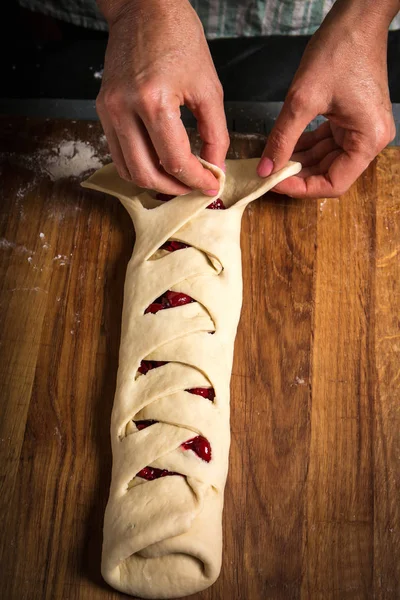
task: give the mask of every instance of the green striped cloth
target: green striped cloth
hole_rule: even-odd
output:
[[[190,0],[193,6],[197,12],[202,22],[208,39],[257,36],[264,35],[309,35],[315,32],[334,3],[334,0]],[[95,0],[19,0],[20,5],[26,8],[46,14],[77,25],[100,30],[106,30],[107,26],[98,9]],[[391,29],[400,29],[400,13],[391,24]]]

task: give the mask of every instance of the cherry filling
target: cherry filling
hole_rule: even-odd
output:
[[[205,208],[208,208],[206,209],[219,210],[223,210],[226,208],[220,198],[218,198]],[[161,193],[156,194],[156,198],[162,201],[166,202],[174,198],[175,198],[175,196]]]
[[[160,246],[159,250],[166,250],[169,252],[173,252],[182,249],[190,247],[190,246],[182,242],[174,240],[169,240]],[[218,210],[223,210],[226,208],[220,198],[218,198],[207,206],[207,209]],[[162,201],[166,202],[176,197],[171,195],[160,193],[156,194],[156,198]]]
[[[192,438],[181,444],[181,447],[187,450],[191,450],[195,452],[201,459],[207,462],[211,461],[211,447],[207,439],[200,435]],[[139,421],[134,421],[136,426],[140,431],[156,423],[156,420],[141,420]]]
[[[206,462],[210,462],[211,458],[211,447],[209,441],[200,435],[181,443],[181,447],[185,450],[192,450],[200,458]],[[157,479],[162,477],[176,475],[183,476],[181,473],[169,471],[165,469],[160,469],[147,466],[137,473],[137,477],[145,479],[149,481]],[[142,360],[138,370],[141,374],[146,375],[151,370],[167,364],[167,361],[158,361]],[[214,388],[199,388],[192,388],[185,390],[190,393],[201,396],[213,402],[215,397],[215,392]],[[149,419],[145,420],[134,421],[138,430],[142,430],[156,423],[156,420]],[[177,293],[179,295],[185,295]]]
[[[167,250],[168,252],[172,252],[189,247],[188,245],[182,242],[177,241],[173,240],[169,240],[163,244],[162,245],[159,249],[162,250]]]
[[[158,422],[155,420],[142,420],[140,421],[135,421],[135,423],[136,427],[140,430],[142,430]]]
[[[138,370],[141,374],[146,375],[148,371],[152,370],[153,369],[164,365],[167,364],[167,361],[154,361],[142,360],[138,369]]]
[[[214,388],[193,388],[189,389],[184,390],[190,393],[201,396],[213,402],[215,397],[215,392]]]
[[[181,447],[185,450],[192,450],[200,458],[206,462],[210,462],[211,458],[211,446],[207,439],[200,435],[192,438],[181,444]],[[178,475],[183,476],[181,473],[173,472],[163,469],[159,469],[150,467],[146,467],[137,473],[137,476],[149,480],[153,480],[162,477],[172,475]],[[142,430],[156,423],[156,420],[141,420],[134,422],[138,430]]]
[[[161,310],[175,307],[187,304],[194,302],[194,299],[184,293],[176,292],[168,290],[147,307],[144,314],[150,313],[154,314]]]
[[[191,450],[197,454],[200,458],[206,462],[210,462],[211,458],[211,447],[209,441],[205,438],[203,436],[199,435],[181,444],[181,447],[186,450]]]
[[[149,467],[145,467],[137,473],[137,476],[149,481],[157,479],[161,477],[176,475],[183,476],[182,474],[176,472],[172,472],[165,469],[161,469]]]
[[[184,390],[192,394],[201,396],[213,402],[215,398],[215,392],[214,388],[198,387]],[[146,375],[148,371],[152,370],[161,366],[165,365],[169,361],[158,361],[142,360],[138,369],[141,374]],[[157,421],[144,421],[142,422],[152,424]],[[140,420],[139,423],[142,423]]]
[[[215,392],[214,388],[204,388],[198,387],[184,390],[192,394],[201,396],[213,402],[215,398]],[[165,365],[169,361],[158,361],[142,360],[138,369],[141,374],[146,375],[148,371],[152,370],[161,366]],[[145,423],[152,424],[157,421],[142,421]],[[140,420],[139,423],[143,423]]]
[[[223,210],[226,208],[221,199],[219,198],[218,198],[209,205],[208,204],[207,209],[219,210]]]

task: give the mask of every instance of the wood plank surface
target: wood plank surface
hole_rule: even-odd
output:
[[[219,580],[208,591],[192,596],[193,600],[400,599],[400,148],[384,151],[343,198],[300,201],[272,194],[251,204],[244,215],[242,234],[244,295],[242,315],[237,337],[232,382],[232,440],[229,474],[225,496],[223,569]],[[109,426],[116,377],[124,277],[134,238],[128,215],[115,199],[79,187],[83,167],[110,160],[98,123],[20,119],[0,118],[0,504],[2,527],[0,546],[1,597],[10,600],[107,600],[124,598],[101,581],[100,564],[103,515],[110,481],[111,457]],[[258,156],[263,146],[262,137],[233,135],[230,158]],[[191,133],[194,147],[199,140]]]

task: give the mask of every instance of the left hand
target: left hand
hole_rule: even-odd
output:
[[[396,135],[388,89],[387,72],[387,35],[388,25],[379,13],[353,10],[356,3],[339,1],[309,42],[280,114],[268,139],[258,170],[259,176],[265,176],[282,168],[290,158],[302,163],[303,168],[299,175],[286,180],[275,187],[274,191],[296,197],[312,198],[340,196],[350,187],[376,156]],[[303,132],[307,125],[320,113],[329,119],[313,132]]]

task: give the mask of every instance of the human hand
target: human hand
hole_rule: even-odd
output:
[[[339,0],[308,44],[279,116],[269,137],[258,170],[259,176],[266,176],[283,167],[290,158],[302,162],[303,168],[299,175],[289,178],[275,187],[274,191],[296,197],[306,197],[310,198],[339,196],[347,190],[375,157],[396,135],[388,89],[386,60],[387,52],[387,29],[393,14],[386,16],[383,5],[393,4],[393,0],[385,1],[374,11],[372,5],[369,11],[365,11],[365,2],[352,2]],[[313,132],[304,132],[305,127],[320,113],[329,119]]]
[[[170,194],[184,194],[194,187],[211,196],[217,193],[219,185],[215,176],[201,164],[191,152],[189,140],[180,117],[180,105],[186,105],[197,118],[200,136],[203,142],[201,155],[205,160],[222,167],[229,144],[223,101],[222,87],[215,70],[200,21],[188,0],[172,0],[168,2],[157,0],[101,0],[99,4],[109,23],[109,39],[106,53],[103,80],[96,106],[110,149],[113,160],[120,176],[141,186]]]

